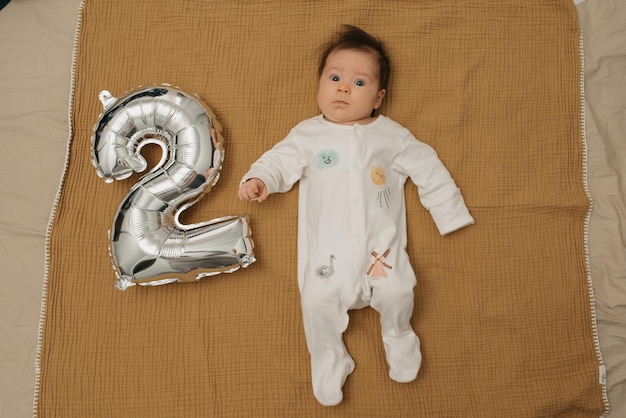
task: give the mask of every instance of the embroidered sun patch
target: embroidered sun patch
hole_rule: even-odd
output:
[[[330,168],[336,166],[339,162],[339,156],[337,152],[333,150],[321,150],[316,156],[316,161],[317,167],[321,169]]]
[[[378,199],[380,207],[383,208],[383,202],[388,209],[389,207],[389,201],[391,197],[391,193],[388,187],[387,188],[386,176],[383,168],[379,166],[373,166],[370,171],[370,178],[374,185],[379,189],[378,194]]]

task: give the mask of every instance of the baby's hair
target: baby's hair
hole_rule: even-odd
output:
[[[321,47],[321,51],[318,70],[318,76],[321,77],[328,57],[334,51],[345,49],[356,49],[371,53],[377,56],[379,63],[379,89],[386,89],[388,84],[390,69],[389,59],[382,43],[379,38],[364,31],[356,26],[348,25],[342,25],[342,29],[335,36],[335,37]]]

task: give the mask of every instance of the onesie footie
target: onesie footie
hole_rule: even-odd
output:
[[[313,370],[313,389],[314,395],[320,404],[327,406],[335,406],[342,402],[343,396],[342,388],[347,378],[355,370],[355,364],[352,358],[347,353],[342,361],[344,363],[343,367],[330,359],[324,364],[318,364]]]
[[[422,358],[419,339],[412,330],[406,331],[404,335],[391,337],[387,336],[383,337],[387,360],[390,367],[389,374],[390,378],[395,381],[401,383],[407,383],[415,380],[421,366]]]

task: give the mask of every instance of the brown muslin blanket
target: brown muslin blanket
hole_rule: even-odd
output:
[[[75,50],[70,139],[67,164],[48,239],[48,259],[35,411],[41,417],[502,417],[598,417],[605,411],[587,260],[586,228],[590,205],[585,187],[585,145],[583,133],[580,30],[572,1],[520,1],[498,0],[454,1],[242,1],[88,0],[81,6]],[[302,329],[296,273],[297,188],[284,195],[274,195],[261,205],[241,202],[236,197],[239,180],[252,161],[282,138],[296,122],[316,114],[316,50],[342,23],[355,24],[385,40],[392,63],[391,83],[382,110],[435,148],[460,187],[477,224],[441,238],[411,183],[406,186],[409,250],[418,277],[413,324],[422,341],[423,367],[416,381],[399,385],[388,378],[377,313],[369,308],[352,312],[345,342],[358,367],[344,386],[344,403],[332,408],[321,407],[312,396],[308,355]],[[190,283],[115,290],[106,234],[120,203],[140,175],[107,185],[98,177],[90,161],[90,136],[102,108],[97,95],[106,88],[116,97],[133,88],[166,83],[196,94],[212,108],[222,126],[226,155],[219,183],[183,216],[185,224],[248,213],[258,260],[248,268]]]

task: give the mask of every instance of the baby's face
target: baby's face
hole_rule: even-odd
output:
[[[353,49],[340,49],[329,54],[319,82],[318,101],[319,108],[327,120],[339,124],[352,125],[357,123],[364,124],[370,123],[373,119],[371,115],[372,111],[380,106],[386,91],[379,88],[379,67],[376,57],[372,53]]]

